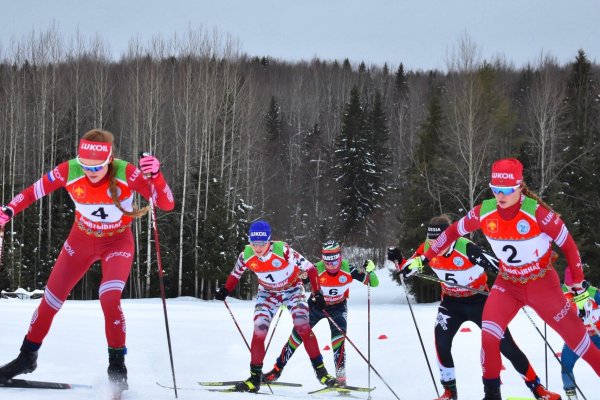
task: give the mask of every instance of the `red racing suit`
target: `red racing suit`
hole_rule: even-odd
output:
[[[121,294],[129,275],[134,253],[134,244],[130,225],[133,218],[124,215],[115,205],[110,195],[109,186],[109,173],[97,183],[91,183],[75,159],[60,164],[14,198],[8,205],[15,216],[35,201],[62,187],[66,189],[75,204],[75,222],[50,274],[42,301],[34,314],[26,337],[31,342],[41,344],[49,330],[53,319],[64,303],[73,287],[83,276],[94,262],[101,260],[102,278],[99,289],[99,297],[105,320],[105,329],[108,346],[114,348],[125,348],[125,318],[120,305]],[[139,169],[123,160],[115,159],[112,164],[115,168],[116,188],[122,207],[127,211],[132,211],[134,192],[138,192],[147,199],[151,196],[151,187]],[[152,195],[156,205],[163,210],[171,210],[174,206],[173,194],[160,172],[152,181],[155,191]]]
[[[234,289],[245,270],[249,269],[257,275],[259,286],[254,315],[254,328],[251,346],[251,365],[262,365],[265,354],[265,341],[273,316],[281,305],[285,305],[292,315],[294,327],[304,342],[306,351],[312,361],[321,356],[317,340],[312,331],[309,322],[309,310],[300,276],[300,272],[306,272],[314,292],[320,290],[317,271],[315,266],[294,250],[288,244],[278,241],[273,241],[264,255],[260,257],[255,254],[251,246],[246,246],[239,256],[233,270],[226,281],[225,287],[230,293]]]
[[[522,196],[518,203],[505,209],[497,208],[495,199],[487,200],[445,230],[424,256],[431,259],[442,249],[462,235],[481,229],[499,260],[500,272],[491,290],[483,312],[482,333],[482,352],[481,357],[484,379],[496,379],[500,377],[501,363],[499,345],[508,324],[523,306],[528,305],[561,336],[572,349],[592,366],[600,377],[600,352],[591,342],[584,326],[568,300],[563,296],[559,279],[550,262],[552,240],[560,247],[567,260],[575,283],[583,279],[580,257],[575,243],[559,215],[539,204],[532,198]]]

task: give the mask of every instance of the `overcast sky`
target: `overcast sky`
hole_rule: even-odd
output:
[[[489,58],[500,55],[518,67],[537,60],[542,51],[554,55],[560,63],[571,62],[582,47],[592,61],[600,62],[600,0],[263,0],[85,0],[3,0],[0,22],[0,43],[5,54],[12,38],[19,40],[34,30],[45,30],[54,21],[67,39],[78,29],[87,37],[97,33],[107,42],[116,59],[125,52],[129,39],[139,36],[145,43],[160,33],[164,38],[187,31],[188,27],[217,28],[220,33],[231,35],[239,40],[242,50],[250,55],[269,56],[292,61],[317,57],[328,60],[349,58],[353,62],[364,61],[368,64],[388,64],[395,66],[402,62],[409,69],[445,68],[448,52],[466,32],[481,48],[483,57]]]

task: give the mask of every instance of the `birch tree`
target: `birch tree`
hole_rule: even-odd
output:
[[[445,98],[447,109],[447,119],[449,124],[445,139],[453,150],[448,153],[447,163],[457,178],[458,183],[457,187],[448,187],[447,191],[465,211],[473,208],[480,193],[481,184],[485,180],[487,175],[488,147],[491,143],[494,131],[494,124],[490,117],[484,84],[481,73],[484,64],[481,60],[479,47],[471,38],[465,35],[453,50],[448,59],[448,67],[447,92]]]
[[[529,134],[534,153],[533,169],[536,173],[537,193],[543,196],[549,186],[556,178],[561,160],[560,148],[559,144],[564,140],[565,88],[564,84],[561,80],[561,74],[555,60],[550,55],[541,55],[533,79],[532,86],[528,93],[527,133]]]

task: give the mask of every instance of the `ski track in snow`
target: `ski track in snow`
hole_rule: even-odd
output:
[[[252,394],[218,393],[202,390],[196,382],[244,379],[249,375],[249,353],[224,305],[217,301],[205,301],[184,297],[167,301],[179,399],[214,399],[229,400],[256,399]],[[54,400],[87,399],[111,399],[106,374],[108,361],[102,312],[98,301],[67,301],[57,316],[40,352],[37,370],[20,378],[94,385],[94,390],[29,390],[0,388],[0,399]],[[434,399],[436,395],[402,288],[391,282],[385,270],[378,270],[382,286],[371,289],[371,363],[402,400]],[[172,380],[161,299],[123,300],[123,306],[127,319],[128,366],[130,390],[123,394],[122,400],[174,399],[174,391],[157,386],[155,382],[171,386]],[[473,323],[466,323],[462,328],[470,328],[472,332],[459,332],[454,341],[453,350],[460,398],[470,400],[483,398],[480,359],[480,331]],[[16,356],[32,315],[40,300],[1,299],[0,304],[1,325],[0,334],[0,363],[4,364]],[[295,354],[281,376],[282,381],[303,383],[301,388],[273,387],[273,399],[339,398],[335,393],[311,396],[306,393],[321,387],[314,375],[303,346]],[[516,341],[526,353],[544,383],[544,343],[524,313],[520,312],[510,326]],[[351,289],[349,304],[349,337],[367,357],[367,289],[357,282]],[[434,346],[433,329],[438,303],[417,305],[413,303],[413,308],[433,371],[436,383],[441,392]],[[347,341],[347,373],[349,385],[368,386],[368,370],[365,362]],[[263,370],[269,371],[292,328],[291,317],[284,311],[266,357]],[[254,301],[241,301],[229,298],[228,302],[248,341],[251,336]],[[600,398],[597,394],[598,379],[585,361],[579,361],[574,369],[578,383],[590,400]],[[504,359],[505,370],[502,374],[504,396],[529,396],[530,392],[509,363]],[[549,352],[548,359],[550,388],[563,394],[558,363]],[[370,394],[373,400],[396,399],[384,383],[371,371],[371,385],[378,388]],[[321,349],[330,344],[330,333],[326,322],[322,321],[314,328]],[[556,351],[562,350],[562,340],[548,327],[549,341]],[[331,374],[334,370],[331,350],[321,351]],[[528,309],[541,331],[545,326],[532,309]],[[357,397],[367,399],[367,393],[352,393]],[[380,335],[386,335],[388,339],[378,339]],[[269,392],[264,385],[261,391]]]

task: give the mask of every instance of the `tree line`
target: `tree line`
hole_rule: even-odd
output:
[[[600,235],[594,221],[600,210],[599,173],[600,92],[597,82],[599,70],[580,49],[569,64],[560,66],[549,54],[541,54],[537,63],[518,69],[501,59],[483,60],[479,48],[468,36],[460,39],[448,57],[446,71],[408,71],[401,65],[392,67],[315,59],[296,63],[245,55],[236,40],[200,29],[172,39],[158,37],[146,44],[134,39],[119,60],[112,59],[108,45],[100,37],[63,39],[54,27],[3,47],[0,66],[1,200],[3,204],[62,161],[74,157],[80,135],[95,127],[114,132],[118,157],[136,163],[140,151],[150,151],[162,160],[162,170],[173,190],[177,203],[174,212],[158,214],[158,228],[168,296],[208,297],[227,276],[245,242],[248,223],[260,217],[272,223],[275,239],[287,241],[309,259],[317,260],[321,243],[331,237],[347,246],[370,248],[372,258],[383,264],[387,245],[399,245],[407,257],[425,238],[425,227],[430,218],[444,212],[458,218],[491,193],[487,187],[490,165],[495,158],[513,156],[524,162],[526,183],[561,214],[579,246],[588,279],[600,284],[600,273],[595,264],[600,252]],[[7,224],[0,274],[1,288],[42,288],[72,224],[73,208],[67,193],[60,190],[34,204]],[[158,295],[153,239],[147,217],[135,221],[134,231],[137,250],[125,296],[145,297]],[[95,265],[70,295],[78,299],[96,299],[101,270]],[[435,300],[439,292],[436,284],[414,281],[411,288],[421,302]],[[238,296],[249,297],[255,292],[255,282],[249,275],[238,288]]]

